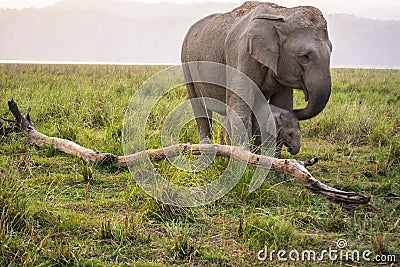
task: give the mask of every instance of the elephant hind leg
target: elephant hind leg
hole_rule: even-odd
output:
[[[206,139],[211,139],[212,117],[212,111],[207,110],[203,108],[205,110],[199,111],[200,110],[194,111],[194,112],[196,119],[197,126],[201,141],[208,140]]]
[[[212,119],[212,111],[206,108],[206,104],[204,99],[200,97],[193,97],[189,93],[189,96],[192,107],[197,125],[197,128],[200,136],[200,140],[202,141],[206,139],[210,139],[211,137]],[[190,90],[194,90],[194,85],[192,84],[187,84],[188,91]]]
[[[197,125],[197,128],[200,136],[200,140],[202,141],[206,139],[210,139],[211,137],[212,119],[212,111],[207,109],[203,99],[201,98],[191,98],[190,100],[194,114]],[[192,85],[188,85],[187,83],[187,87],[194,86]]]
[[[188,97],[190,100],[194,114],[197,125],[198,132],[200,136],[200,141],[206,140],[211,138],[212,116],[212,111],[208,110],[205,105],[204,99],[198,97],[195,90],[195,86],[193,82],[189,67],[184,64],[183,67],[183,72],[186,83],[186,87],[188,95]]]

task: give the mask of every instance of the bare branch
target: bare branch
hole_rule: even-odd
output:
[[[177,156],[181,154],[190,153],[197,154],[211,152],[215,152],[217,156],[227,157],[236,159],[254,166],[265,168],[284,173],[295,178],[301,184],[307,189],[316,194],[333,202],[341,205],[347,210],[350,215],[354,214],[355,208],[359,205],[368,203],[370,200],[370,196],[364,196],[354,192],[348,192],[339,190],[324,184],[313,177],[305,167],[317,164],[318,160],[316,157],[310,160],[302,161],[291,159],[279,159],[263,155],[254,154],[241,147],[215,144],[193,144],[189,143],[172,145],[172,146],[155,149],[144,150],[131,155],[119,156],[108,153],[102,153],[91,150],[81,146],[71,141],[55,137],[50,137],[37,131],[34,126],[29,117],[30,107],[25,115],[22,115],[16,103],[12,100],[8,102],[9,108],[15,118],[19,128],[28,133],[29,141],[38,146],[50,146],[61,151],[81,158],[85,161],[100,164],[106,164],[121,168],[133,165],[146,154],[153,161],[163,160],[167,156]]]

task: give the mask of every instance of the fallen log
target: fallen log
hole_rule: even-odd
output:
[[[23,116],[16,103],[13,99],[7,103],[9,108],[15,119],[15,120],[2,119],[13,127],[6,129],[15,131],[19,130],[27,133],[29,142],[40,147],[46,146],[50,146],[62,152],[76,156],[87,162],[109,165],[120,168],[127,167],[127,164],[134,164],[145,155],[155,161],[164,159],[168,156],[177,156],[184,153],[200,154],[201,152],[210,153],[214,153],[218,156],[233,158],[254,166],[265,168],[284,173],[295,178],[301,184],[307,189],[314,193],[335,203],[342,205],[351,216],[352,216],[357,205],[366,204],[370,201],[370,197],[353,192],[348,192],[336,189],[325,184],[314,178],[306,168],[316,163],[318,159],[313,159],[305,161],[301,161],[294,159],[279,159],[263,155],[254,154],[241,147],[215,144],[198,144],[184,143],[156,149],[149,149],[135,153],[130,155],[120,156],[109,153],[102,153],[91,150],[77,144],[69,140],[54,137],[50,137],[37,131],[29,116],[30,106]]]

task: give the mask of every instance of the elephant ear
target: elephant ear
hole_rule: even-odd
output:
[[[280,21],[285,21],[282,17],[266,14],[262,14],[254,17],[250,23],[247,34],[248,35],[247,46],[247,50],[249,54],[259,62],[273,71],[276,76],[279,57],[279,36],[276,28],[275,27],[276,23]]]
[[[283,113],[279,113],[277,117],[276,115],[276,123],[279,128],[282,128],[283,124],[284,119],[285,121],[284,115]]]

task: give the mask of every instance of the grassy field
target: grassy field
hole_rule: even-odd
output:
[[[302,133],[302,148],[296,159],[320,158],[320,163],[309,168],[316,178],[336,188],[371,195],[371,204],[357,208],[354,218],[349,218],[342,208],[312,194],[291,178],[280,179],[270,173],[261,188],[249,194],[248,187],[253,169],[249,167],[244,176],[231,192],[214,203],[195,208],[180,208],[162,204],[146,194],[135,182],[128,170],[85,164],[79,159],[48,148],[38,148],[22,141],[20,133],[0,137],[0,266],[57,266],[63,265],[90,266],[187,266],[337,266],[377,266],[377,262],[362,260],[361,253],[367,250],[372,251],[371,260],[377,255],[394,255],[399,265],[400,254],[400,70],[333,69],[333,93],[326,109],[317,117],[301,123]],[[38,130],[48,135],[69,139],[93,150],[122,154],[121,133],[125,111],[133,94],[142,83],[166,66],[127,66],[33,65],[0,64],[0,117],[12,118],[6,103],[13,97],[22,109],[32,106],[31,117]],[[330,248],[337,249],[337,239],[347,240],[347,249],[360,251],[360,263],[344,259],[331,262],[327,256],[321,261],[282,262],[274,255],[273,260],[258,261],[257,254],[265,246],[270,250],[314,250],[319,253]],[[228,161],[218,158],[213,166],[197,174],[183,172],[164,161],[156,164],[157,170],[177,183],[190,184],[213,180],[223,171]],[[180,86],[158,104],[146,133],[147,147],[159,147],[160,124],[166,114],[185,98],[185,90]],[[199,142],[193,121],[181,133],[181,141]],[[296,106],[302,105],[302,92],[296,92]],[[285,151],[283,157],[291,157]],[[220,130],[215,127],[216,137]]]

